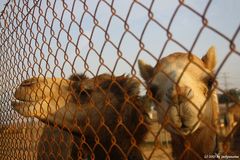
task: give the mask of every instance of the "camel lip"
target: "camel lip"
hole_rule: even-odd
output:
[[[11,105],[15,107],[16,106],[20,106],[29,104],[35,102],[35,101],[24,100],[15,98],[11,100]]]
[[[17,95],[19,94],[15,94],[12,99],[12,101],[21,102],[34,102],[39,101],[35,99],[30,97],[20,95],[22,96]]]
[[[18,106],[25,104],[27,102],[21,101],[12,100],[11,103],[11,105],[15,107]]]
[[[183,126],[185,125],[181,126],[181,128],[179,128],[179,131],[184,135],[186,135],[194,133],[196,130],[197,128],[198,130],[198,126],[197,125],[195,126]]]
[[[184,128],[180,128],[180,130],[183,134],[187,134],[191,132],[192,131],[188,128],[182,127]]]
[[[182,135],[187,135],[191,133],[192,131],[190,127],[183,124],[181,126],[177,127],[178,126],[173,126],[172,129],[173,129],[175,133]]]
[[[21,110],[25,107],[31,105],[31,102],[21,101],[16,100],[12,100],[11,103],[11,105],[15,111],[19,112],[21,114],[22,111]]]
[[[16,100],[12,100],[11,103],[12,106],[14,111],[18,112],[20,115],[27,117],[31,117],[30,109],[29,108],[32,104],[32,102],[22,101]]]

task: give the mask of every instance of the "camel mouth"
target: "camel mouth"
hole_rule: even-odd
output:
[[[37,101],[26,100],[14,98],[11,100],[11,104],[14,108],[15,109],[22,107],[30,106],[32,104],[36,102]]]
[[[35,102],[35,101],[21,100],[14,98],[16,99],[12,99],[11,102],[12,105],[15,106],[23,105],[28,104]]]
[[[24,85],[26,86],[21,85],[21,86],[17,88],[12,99],[11,100],[11,106],[13,106],[14,110],[15,110],[20,113],[24,113],[27,108],[35,104],[43,99],[43,97],[38,96],[30,90],[29,86]],[[29,83],[28,85],[30,85]],[[32,94],[29,94],[30,93]]]
[[[172,124],[168,127],[170,127],[169,129],[175,133],[183,135],[187,135],[192,133],[196,130],[198,126],[197,119],[193,118],[196,116],[190,114],[189,116],[188,114],[188,118],[181,116],[176,110],[175,111],[176,107],[173,107],[171,111],[171,114],[168,115]],[[186,115],[187,115],[187,113],[183,114]]]
[[[196,122],[190,125],[188,125],[183,122],[182,123],[181,127],[177,129],[182,135],[188,135],[194,132],[198,129],[199,125],[199,122]]]
[[[179,127],[175,125],[172,126],[171,124],[169,127],[166,127],[171,131],[179,135],[185,135],[185,136],[190,134],[194,132],[195,131],[195,127],[187,126],[183,124],[184,125],[182,125]]]
[[[183,135],[187,135],[192,133],[198,128],[198,124],[187,124],[187,122],[182,121],[180,126],[174,126],[174,130],[175,130]]]
[[[43,99],[43,97],[37,97],[37,99],[31,96],[32,97],[30,97],[22,92],[22,87],[21,89],[19,88],[18,87],[17,91],[16,91],[14,96],[11,101],[12,106],[17,106],[28,105],[32,103],[34,103],[38,101]]]
[[[24,95],[20,97],[15,95],[13,99],[12,100],[13,102],[18,103],[29,103],[38,101],[44,99],[39,97],[37,98],[39,99],[33,99],[29,97],[24,96]]]
[[[190,134],[192,130],[191,128],[183,125],[179,130],[180,130],[181,134],[186,135]]]
[[[171,127],[175,132],[179,134],[179,133],[185,135],[189,134],[190,132],[191,134],[192,128],[191,126],[186,126],[188,125],[184,124],[184,122],[180,121],[182,122],[174,123],[174,126],[171,126]]]
[[[14,98],[11,100],[11,106],[12,106],[14,110],[23,115],[27,117],[31,116],[29,113],[29,107],[33,105],[34,102],[33,101],[21,100]]]

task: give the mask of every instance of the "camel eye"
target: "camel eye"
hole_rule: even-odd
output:
[[[150,90],[151,92],[153,97],[155,97],[158,91],[158,87],[156,85],[152,85],[150,86]]]
[[[205,79],[205,83],[207,87],[208,90],[211,90],[214,83],[214,81],[213,77],[209,77]]]

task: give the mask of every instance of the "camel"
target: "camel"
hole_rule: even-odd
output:
[[[54,149],[50,142],[45,143],[40,141],[38,159],[89,159],[99,160],[108,159],[121,160],[125,159],[132,160],[142,160],[144,159],[139,147],[148,131],[148,116],[142,101],[139,95],[139,87],[140,83],[134,78],[125,75],[119,76],[115,76],[108,74],[102,74],[92,78],[88,78],[82,75],[76,74],[67,79],[57,78],[33,77],[22,82],[16,90],[14,95],[15,99],[12,103],[14,110],[26,117],[35,117],[45,123],[50,125],[50,129],[45,127],[43,137],[52,136],[55,140],[56,144],[61,138],[66,140],[66,144],[59,144],[58,149]],[[49,155],[47,150],[53,149]],[[65,153],[58,153],[64,151],[65,146]],[[69,139],[69,136],[74,137]]]
[[[228,136],[227,138],[229,139],[230,137],[230,146],[229,148],[231,153],[236,155],[240,155],[240,145],[239,147],[240,141],[240,104],[238,103],[236,103],[232,105],[228,108],[227,114],[229,119],[229,124],[232,131],[230,132],[231,136],[231,137]]]
[[[158,116],[158,120],[170,133],[172,137],[172,141],[173,157],[176,159],[203,159],[205,155],[215,152],[216,144],[218,112],[218,101],[216,91],[216,84],[214,76],[214,68],[216,64],[216,57],[215,48],[211,47],[201,59],[194,55],[193,54],[177,52],[163,58],[158,61],[155,67],[146,64],[141,60],[138,61],[140,73],[146,84],[146,86],[150,92],[147,93],[153,99]]]
[[[240,104],[238,103],[234,103],[234,104],[227,108],[227,115],[229,123],[228,125],[230,126],[230,130],[231,129],[235,126],[237,121],[240,120]]]

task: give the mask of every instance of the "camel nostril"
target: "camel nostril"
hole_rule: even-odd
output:
[[[194,94],[192,89],[188,87],[187,86],[186,93],[186,97],[190,99],[193,98]]]
[[[28,79],[23,81],[21,84],[21,86],[30,86],[37,83],[38,81],[39,80],[35,77]]]
[[[185,124],[184,123],[183,121],[181,128],[183,128],[181,129],[187,128],[189,127]]]
[[[176,86],[177,94],[178,96],[186,100],[186,99],[190,99],[193,98],[194,94],[192,89],[190,87],[186,86],[178,86],[177,88]]]

